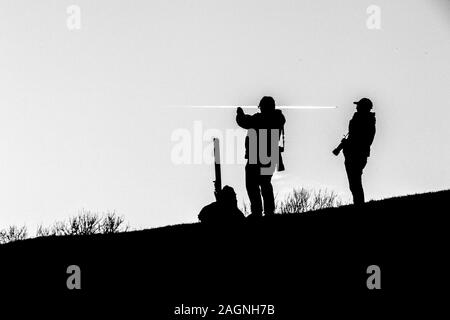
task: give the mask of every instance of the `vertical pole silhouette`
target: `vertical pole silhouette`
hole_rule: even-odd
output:
[[[222,190],[221,184],[222,186],[221,177],[220,154],[220,142],[218,138],[214,138],[213,140],[214,146],[214,155],[215,173],[214,188],[214,192],[216,199],[217,201],[219,192]]]

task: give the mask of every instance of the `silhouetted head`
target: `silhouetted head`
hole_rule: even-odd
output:
[[[356,108],[358,112],[369,112],[373,107],[373,105],[370,99],[366,98],[363,98],[358,101],[352,103],[356,104]]]
[[[223,187],[219,194],[219,201],[227,205],[228,206],[237,206],[237,201],[236,194],[233,188],[227,185]]]
[[[268,112],[275,110],[275,101],[272,97],[268,96],[264,96],[260,101],[258,108],[260,109],[262,113]]]

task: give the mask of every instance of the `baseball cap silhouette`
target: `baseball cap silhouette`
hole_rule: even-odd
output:
[[[372,109],[373,107],[372,101],[370,99],[366,98],[363,98],[358,101],[352,102],[355,104],[359,106],[366,107],[369,109]]]

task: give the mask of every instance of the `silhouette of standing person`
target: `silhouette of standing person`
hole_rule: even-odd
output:
[[[248,129],[245,144],[246,151],[245,156],[247,163],[245,167],[245,180],[248,196],[250,200],[251,218],[262,216],[263,210],[262,198],[264,202],[264,215],[270,215],[274,214],[275,208],[273,189],[271,181],[276,166],[282,165],[280,149],[278,143],[286,121],[284,116],[281,111],[275,108],[275,102],[272,97],[266,96],[261,99],[258,107],[260,112],[253,115],[249,115],[245,114],[241,107],[237,109],[236,121],[239,126],[245,129]]]
[[[363,98],[355,103],[357,109],[349,123],[349,128],[348,137],[344,143],[343,152],[345,159],[345,166],[349,183],[350,192],[352,192],[354,204],[363,204],[365,201],[364,193],[362,183],[362,176],[363,170],[367,164],[367,160],[370,155],[370,148],[374,138],[376,130],[375,125],[376,122],[375,113],[370,111],[373,107],[372,101],[367,98]]]

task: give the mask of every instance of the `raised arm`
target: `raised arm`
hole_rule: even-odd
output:
[[[255,124],[254,117],[251,115],[246,115],[241,107],[240,106],[237,110],[236,119],[237,124],[241,127],[245,129],[255,128]]]

